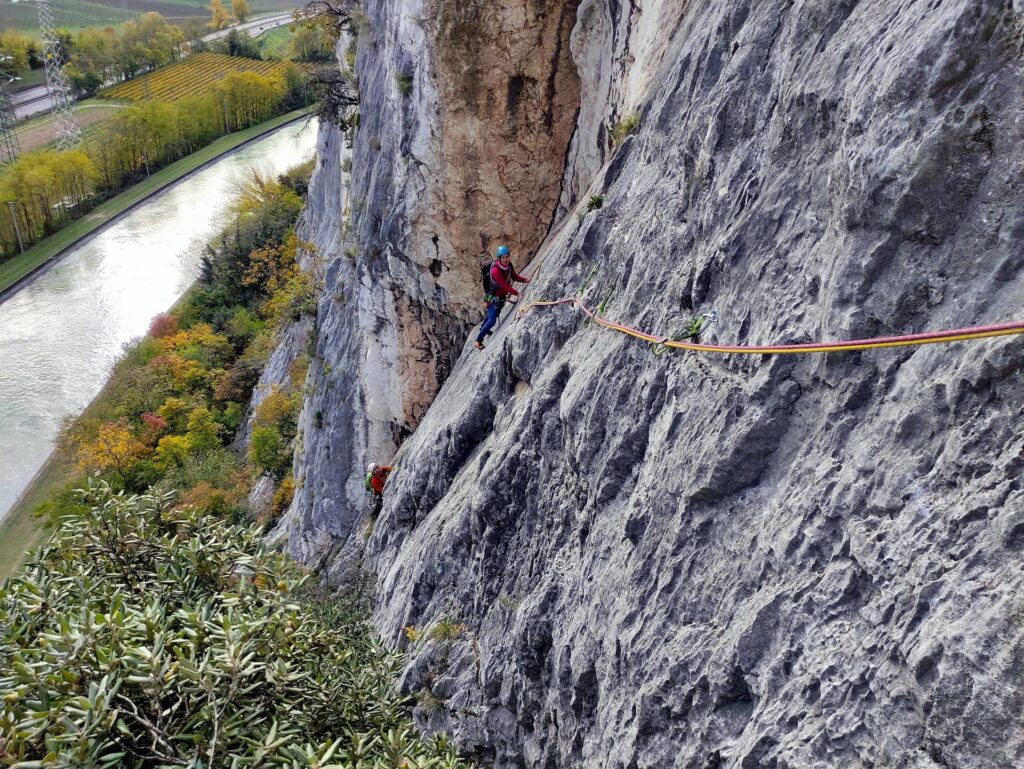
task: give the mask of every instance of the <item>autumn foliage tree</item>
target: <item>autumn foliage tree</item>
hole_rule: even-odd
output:
[[[78,449],[78,464],[81,471],[89,475],[96,474],[109,473],[122,483],[131,479],[131,472],[136,463],[151,450],[137,438],[135,432],[123,421],[100,424],[93,438],[80,442]]]
[[[230,20],[230,16],[220,0],[211,0],[209,8],[211,15],[211,20],[208,26],[214,30],[219,30],[227,26]]]
[[[310,20],[295,24],[295,29],[291,42],[291,55],[295,60],[307,62],[327,62],[334,58],[334,41],[329,30],[322,25]]]
[[[161,313],[154,317],[150,324],[148,332],[149,336],[156,338],[169,336],[175,334],[178,330],[178,323],[177,319],[174,315],[167,313]]]
[[[239,22],[245,22],[249,12],[248,6],[246,0],[231,0],[232,13]]]
[[[96,167],[85,151],[58,152],[53,149],[24,154],[8,166],[0,178],[0,206],[15,202],[15,212],[23,239],[27,245],[54,231],[67,219],[70,211],[90,198],[101,180]],[[9,253],[14,253],[18,243],[10,217],[6,217],[7,221],[0,223],[0,238]]]
[[[0,54],[3,58],[5,71],[14,76],[22,75],[28,71],[30,66],[30,59],[33,55],[38,58],[39,43],[29,36],[11,29],[5,29],[0,34]]]

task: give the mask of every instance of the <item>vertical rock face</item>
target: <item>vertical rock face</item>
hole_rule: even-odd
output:
[[[515,254],[531,253],[540,245],[552,222],[555,205],[561,193],[563,169],[580,102],[580,84],[569,46],[579,0],[513,0],[499,3],[439,2],[432,32],[435,49],[440,133],[439,199],[434,207],[454,252],[468,255],[491,250],[496,242],[507,242]],[[479,280],[472,280],[469,302],[479,302]]]
[[[406,438],[382,513],[367,535],[364,558],[377,583],[376,618],[385,640],[405,645],[405,627],[420,629],[403,683],[420,696],[421,723],[451,732],[465,749],[498,767],[900,767],[993,769],[1024,764],[1021,670],[1024,647],[1024,434],[1021,429],[1023,339],[785,359],[656,355],[638,340],[589,326],[563,306],[504,321],[485,352],[459,355],[472,311],[474,268],[459,261],[498,220],[521,223],[522,248],[588,192],[604,194],[604,208],[557,223],[541,250],[530,299],[583,294],[611,318],[665,334],[681,334],[692,314],[717,306],[721,342],[768,343],[903,333],[1017,318],[1024,303],[1022,19],[1014,0],[809,0],[537,3],[447,4],[371,3],[373,40],[359,43],[363,103],[353,180],[360,254],[335,261],[320,318],[320,366],[306,413],[304,484],[287,526],[293,551],[338,570],[362,544],[362,531],[337,553],[363,514],[356,467]],[[557,177],[541,197],[495,199],[479,158],[505,154],[516,175],[557,160]],[[563,61],[554,44],[569,35],[570,67],[549,65],[566,99],[546,100],[543,74],[517,61],[499,33],[518,22],[544,48],[528,61]],[[490,126],[469,130],[517,77],[537,82],[513,101],[524,108],[514,138]],[[579,113],[572,139],[553,123],[544,145],[544,110],[570,115],[575,91]],[[638,131],[613,152],[608,127],[637,109]],[[411,96],[395,88],[394,67],[414,76]],[[532,230],[524,209],[502,207],[527,200],[543,226]],[[451,218],[457,200],[478,225]],[[464,153],[468,135],[488,145]]]
[[[438,0],[367,0],[360,23],[357,65],[360,94],[360,126],[356,134],[351,182],[351,231],[338,191],[342,181],[340,136],[326,128],[307,226],[320,251],[331,263],[318,322],[317,358],[308,384],[311,394],[301,421],[304,448],[298,464],[299,492],[279,534],[287,537],[293,552],[314,562],[343,544],[365,504],[362,477],[367,460],[387,461],[419,422],[455,362],[468,329],[480,316],[479,253],[505,241],[522,259],[542,243],[561,193],[561,181],[579,102],[579,81],[569,50],[577,0],[517,0],[499,5]]]
[[[563,214],[579,199],[603,164],[612,145],[609,128],[637,111],[649,92],[651,84],[658,75],[663,57],[676,38],[685,13],[694,3],[690,0],[646,0],[642,2],[610,2],[606,0],[582,0],[571,39],[571,49],[581,76],[581,99],[578,123],[568,158],[559,214]]]

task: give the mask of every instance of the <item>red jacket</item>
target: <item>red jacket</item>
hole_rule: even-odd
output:
[[[368,475],[368,481],[372,491],[376,495],[382,495],[386,481],[393,468],[390,466],[379,466],[376,471]]]
[[[495,294],[498,299],[504,299],[510,295],[518,295],[519,292],[510,284],[514,281],[523,283],[528,282],[527,279],[519,275],[514,269],[510,263],[507,269],[502,268],[500,261],[495,260],[491,268],[490,275],[491,281],[495,289]]]

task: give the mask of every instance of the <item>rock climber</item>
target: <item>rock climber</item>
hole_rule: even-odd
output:
[[[495,325],[507,300],[515,304],[520,293],[512,286],[513,282],[528,284],[530,280],[518,274],[511,263],[510,249],[505,244],[497,248],[496,258],[485,278],[485,298],[486,316],[482,324],[474,346],[478,350],[484,349],[483,341]]]
[[[367,474],[364,480],[364,484],[366,488],[371,494],[374,515],[379,514],[383,503],[383,493],[388,477],[394,468],[391,466],[382,466],[375,463],[370,463],[367,468]]]

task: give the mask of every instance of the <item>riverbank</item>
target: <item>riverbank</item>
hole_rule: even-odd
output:
[[[91,212],[35,245],[22,254],[0,265],[0,303],[47,269],[68,249],[80,244],[106,225],[114,221],[154,195],[183,180],[243,146],[279,128],[308,116],[308,110],[297,110],[278,117],[251,128],[222,137],[201,150],[165,167],[145,180],[96,207]]]
[[[9,577],[24,563],[26,554],[44,543],[51,534],[34,513],[39,506],[51,499],[74,480],[77,473],[73,457],[57,446],[5,516],[0,517],[0,581]],[[99,417],[111,411],[114,405],[112,381],[108,379],[103,388],[77,418],[81,421]],[[167,311],[173,313],[188,300],[191,288]]]
[[[7,516],[0,520],[0,581],[11,576],[24,561],[26,552],[42,544],[51,533],[43,527],[31,512],[71,479],[73,466],[55,451]]]

